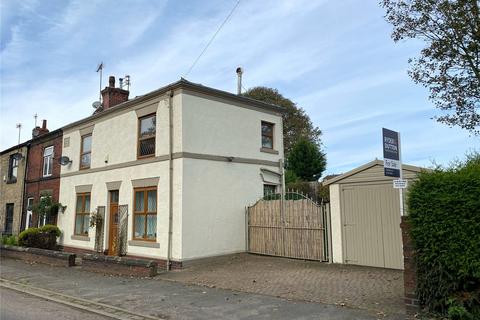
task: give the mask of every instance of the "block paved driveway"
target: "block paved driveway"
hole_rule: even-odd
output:
[[[401,315],[405,314],[403,299],[403,271],[396,270],[346,265],[340,265],[247,254],[240,254],[231,256],[214,259],[207,264],[198,264],[176,271],[159,275],[157,279],[171,280],[189,284],[200,285],[279,297],[294,300],[317,302],[354,308],[363,309],[379,318]]]

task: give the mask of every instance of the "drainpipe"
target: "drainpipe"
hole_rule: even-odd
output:
[[[25,219],[26,215],[25,209],[25,202],[26,188],[27,188],[26,184],[28,169],[28,152],[30,148],[30,144],[28,144],[27,146],[26,144],[26,149],[25,156],[23,160],[25,164],[24,165],[25,170],[24,171],[24,177],[22,181],[23,185],[21,190],[20,215],[20,222],[19,233],[26,229],[27,228]]]
[[[171,268],[172,242],[172,236],[173,214],[173,99],[174,93],[172,89],[169,93],[169,154],[169,214],[168,237],[168,241],[167,264],[166,269],[168,272]]]

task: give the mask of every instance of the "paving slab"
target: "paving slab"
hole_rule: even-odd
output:
[[[403,319],[403,317],[394,316],[373,315],[366,311],[330,305],[297,301],[290,301],[286,299],[217,288],[209,288],[205,287],[149,278],[128,278],[117,276],[106,276],[101,274],[86,272],[79,267],[69,268],[55,267],[38,264],[27,264],[23,262],[9,259],[4,259],[0,262],[2,278],[61,293],[122,308],[130,311],[166,319],[298,319]]]

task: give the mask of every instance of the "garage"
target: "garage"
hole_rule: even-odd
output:
[[[334,263],[351,264],[396,269],[403,269],[403,256],[400,223],[400,206],[399,189],[393,189],[392,181],[394,178],[384,176],[383,161],[375,160],[348,172],[325,181],[322,184],[329,186],[331,215],[332,259]],[[423,168],[403,164],[403,178],[412,181]]]

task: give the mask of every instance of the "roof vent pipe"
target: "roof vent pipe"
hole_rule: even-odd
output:
[[[243,69],[240,67],[239,66],[236,70],[237,76],[237,94],[240,95],[241,95],[242,91],[242,79]]]

